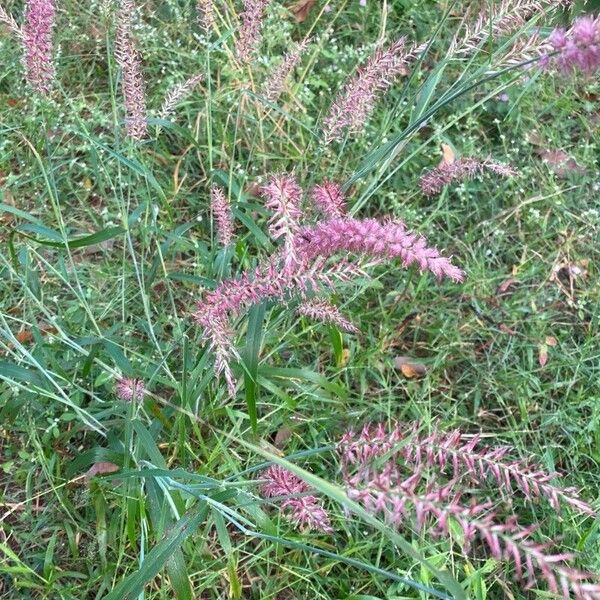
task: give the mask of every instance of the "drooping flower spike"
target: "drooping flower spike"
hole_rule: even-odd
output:
[[[403,428],[378,424],[365,426],[359,434],[351,432],[344,435],[338,447],[342,465],[342,475],[348,496],[373,514],[381,514],[392,526],[415,526],[418,531],[446,537],[459,544],[467,554],[476,540],[481,541],[494,559],[511,564],[519,581],[528,589],[544,581],[550,592],[565,599],[596,600],[600,599],[600,584],[596,575],[574,569],[570,563],[574,557],[571,552],[554,552],[550,544],[536,542],[531,538],[536,532],[535,526],[521,526],[515,514],[507,519],[502,517],[495,503],[482,497],[481,485],[486,478],[512,496],[516,487],[528,498],[546,497],[557,511],[560,499],[574,508],[590,514],[590,507],[571,490],[558,488],[553,483],[554,475],[506,458],[507,450],[480,446],[479,439],[464,441],[459,433],[434,432],[427,436],[419,436],[417,426]],[[461,535],[456,540],[451,523],[458,527]],[[443,475],[453,478],[444,482]]]
[[[441,165],[424,174],[420,180],[420,184],[423,194],[430,196],[436,195],[440,193],[444,187],[454,182],[471,178],[488,171],[504,177],[517,176],[517,171],[511,166],[488,159],[482,160],[472,157],[462,157],[452,162],[445,162]]]
[[[286,302],[295,298],[301,300],[304,314],[335,323],[347,330],[354,331],[354,326],[342,317],[332,304],[318,302],[314,296],[364,275],[363,271],[348,259],[354,256],[359,259],[365,255],[377,261],[398,258],[406,268],[415,264],[421,272],[430,271],[439,279],[446,277],[461,282],[465,274],[436,249],[429,246],[423,236],[409,231],[402,222],[355,218],[344,215],[345,204],[338,185],[331,183],[313,193],[313,200],[325,213],[339,215],[310,225],[301,224],[306,214],[302,205],[303,192],[292,176],[282,174],[273,176],[261,191],[272,214],[268,225],[273,240],[284,240],[279,249],[255,268],[236,277],[222,281],[214,290],[206,292],[197,305],[192,317],[202,329],[202,338],[211,348],[215,356],[215,372],[226,376],[230,396],[235,394],[235,381],[230,362],[237,357],[232,323],[253,305],[268,300]]]

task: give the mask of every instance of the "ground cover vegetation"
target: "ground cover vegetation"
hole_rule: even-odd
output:
[[[0,7],[0,131],[0,598],[339,598],[360,600],[412,598],[599,598],[598,465],[600,459],[599,230],[600,19],[593,3],[531,1],[467,2],[382,0],[294,1],[4,0]]]

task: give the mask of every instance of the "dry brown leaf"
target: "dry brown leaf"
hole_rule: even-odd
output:
[[[295,18],[298,23],[304,22],[308,16],[310,11],[314,6],[316,4],[316,0],[298,0],[290,9]]]
[[[277,448],[281,449],[285,446],[287,442],[292,436],[292,432],[287,426],[282,426],[277,432],[274,440],[274,444]]]
[[[394,359],[395,367],[400,370],[405,377],[410,379],[415,378],[419,378],[425,376],[427,372],[427,368],[424,364],[406,356],[399,356]]]
[[[113,463],[109,462],[99,462],[93,464],[90,468],[85,474],[85,478],[88,482],[94,477],[98,475],[113,473],[119,470],[120,467]]]
[[[506,293],[518,283],[517,280],[511,277],[500,284],[497,289],[496,292],[497,295],[504,294]]]
[[[442,144],[442,149],[443,157],[440,166],[454,163],[456,159],[456,156],[451,146],[447,144]]]
[[[541,367],[543,368],[546,364],[548,360],[548,346],[545,344],[540,344],[538,348],[538,361]]]
[[[570,174],[586,174],[586,169],[582,167],[568,154],[564,150],[548,149],[539,149],[538,153],[544,163],[546,163],[551,171],[561,178],[565,178]]]

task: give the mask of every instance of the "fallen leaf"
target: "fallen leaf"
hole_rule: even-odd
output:
[[[316,4],[316,0],[298,0],[290,9],[295,18],[298,23],[301,23],[305,21],[310,11],[314,6]]]
[[[548,360],[548,346],[545,344],[540,344],[538,348],[538,361],[541,367],[543,368],[546,364]]]
[[[109,462],[99,462],[93,464],[90,468],[85,474],[85,480],[89,482],[92,478],[98,475],[113,473],[119,470],[120,467],[113,463]]]
[[[518,283],[517,280],[511,277],[500,284],[497,289],[496,292],[497,295],[504,294],[510,290],[512,288]]]
[[[586,174],[586,169],[582,167],[569,155],[564,150],[546,149],[538,149],[538,153],[543,162],[547,164],[551,171],[561,178],[565,178],[570,174]]]
[[[427,368],[424,364],[414,360],[406,356],[399,356],[394,359],[394,366],[400,370],[405,377],[410,379],[423,377],[427,372]]]
[[[281,449],[285,446],[287,442],[292,436],[292,432],[287,426],[282,426],[277,432],[274,440],[274,444],[277,448]]]
[[[456,156],[451,146],[447,144],[441,144],[442,148],[443,158],[441,162],[440,166],[446,164],[451,164],[455,162]]]

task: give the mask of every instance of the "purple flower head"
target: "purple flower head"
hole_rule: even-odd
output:
[[[549,37],[548,41],[553,51],[557,53],[555,57],[549,56],[545,58],[547,63],[553,58],[561,70],[567,74],[579,71],[588,76],[596,72],[600,66],[600,15],[596,16],[583,16],[576,19],[572,27],[568,31],[561,28],[555,29]]]
[[[421,272],[428,270],[438,278],[448,277],[459,282],[464,279],[464,273],[456,267],[436,249],[428,246],[425,237],[409,231],[401,221],[393,221],[381,222],[374,219],[359,219],[347,217],[327,220],[301,229],[297,245],[297,253],[309,260],[318,256],[330,257],[336,254],[349,252],[368,255],[377,258],[400,258],[404,267],[416,264]]]
[[[232,241],[234,231],[230,203],[219,186],[212,185],[211,190],[211,207],[217,226],[218,237],[221,245],[225,247],[230,245]]]
[[[146,391],[144,383],[141,379],[122,378],[117,381],[116,388],[116,394],[121,400],[130,401],[141,401]]]
[[[321,184],[315,186],[311,194],[311,198],[316,206],[327,216],[331,218],[342,217],[346,212],[346,201],[340,185],[334,182],[326,181]]]
[[[240,17],[242,22],[236,46],[236,53],[243,65],[248,64],[257,50],[261,40],[261,30],[264,12],[271,0],[243,0],[244,7],[244,11]]]
[[[55,77],[55,70],[53,60],[53,32],[55,24],[56,9],[55,0],[27,0],[25,12],[25,21],[22,31],[22,40],[24,51],[23,61],[26,69],[26,79],[35,92],[42,94],[48,94]]]
[[[327,512],[318,498],[310,494],[311,488],[293,473],[284,468],[277,465],[272,465],[262,474],[262,478],[266,480],[261,489],[264,496],[268,498],[278,498],[282,500],[281,507],[291,521],[302,531],[311,529],[327,533],[333,532]]]

